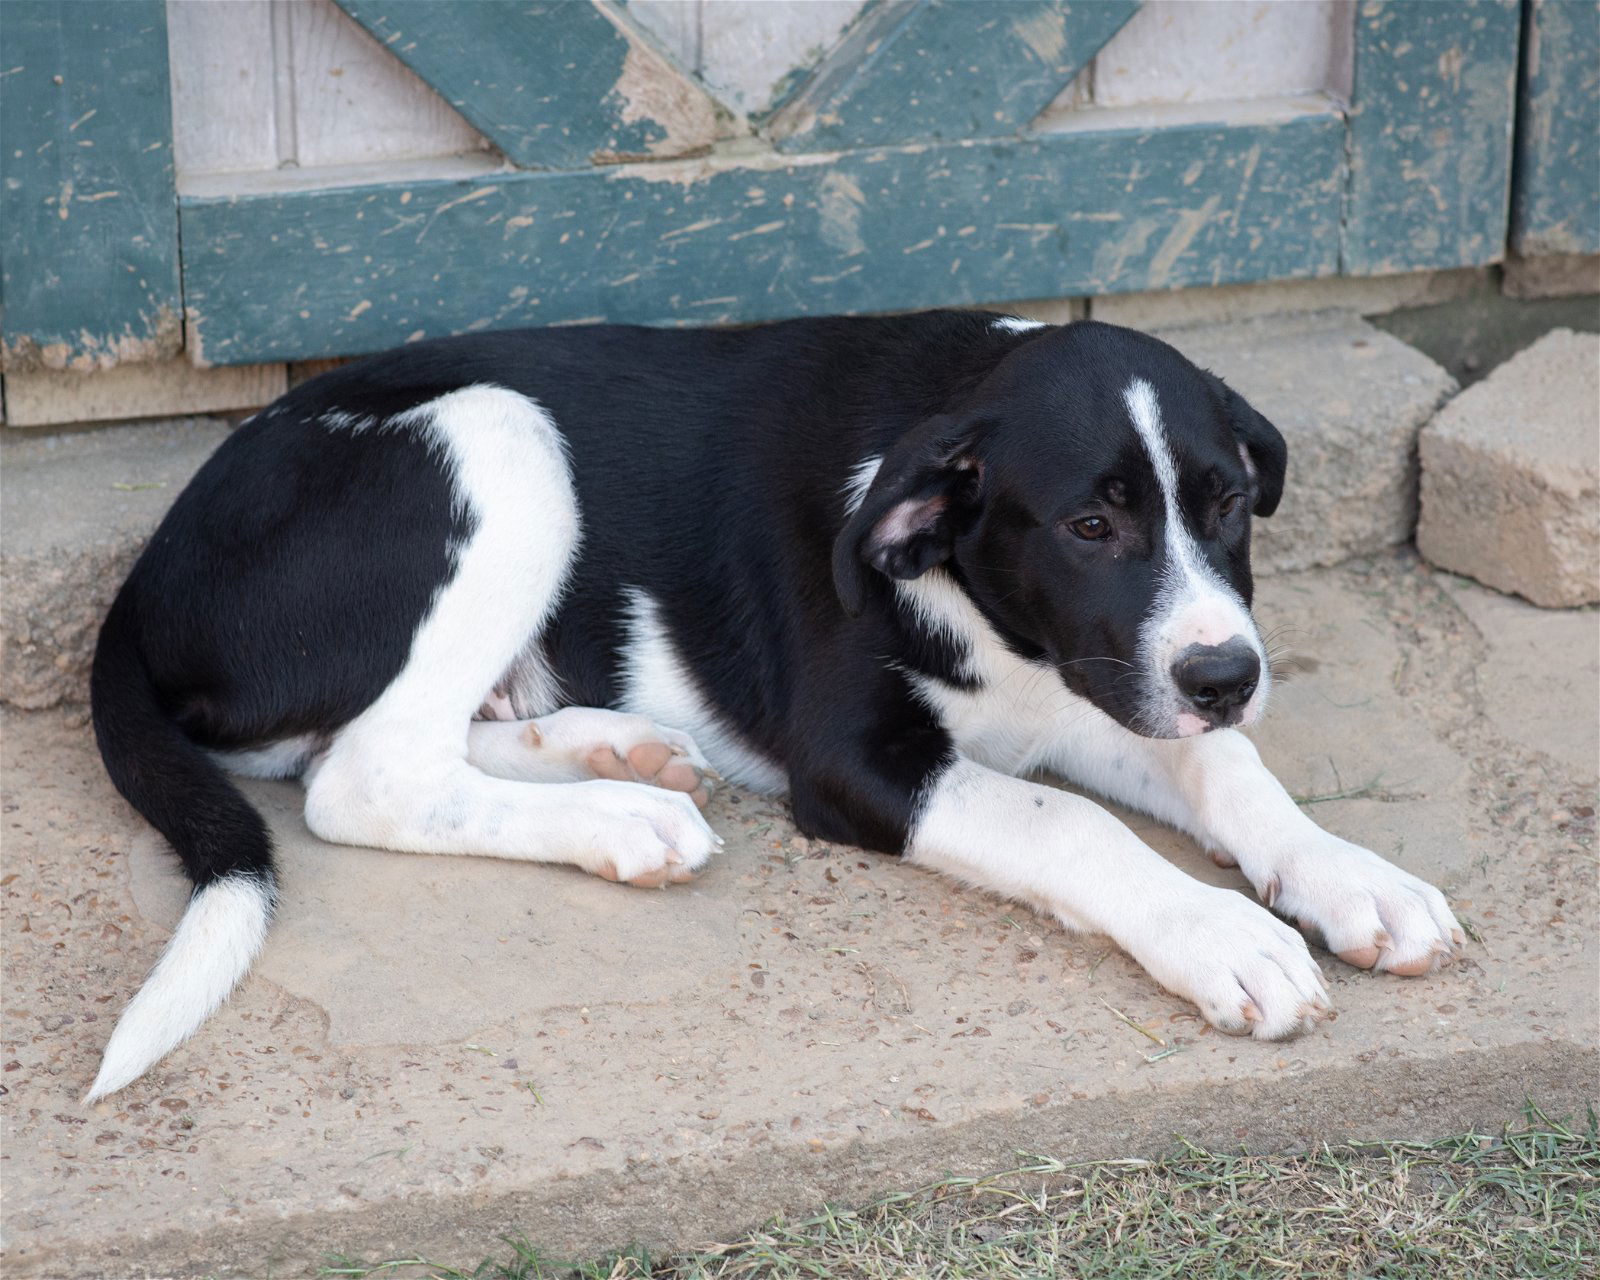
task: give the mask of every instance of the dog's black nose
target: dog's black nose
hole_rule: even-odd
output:
[[[1231,712],[1247,703],[1257,688],[1260,677],[1260,660],[1254,647],[1240,636],[1218,646],[1191,645],[1179,655],[1172,668],[1172,676],[1179,690],[1201,716],[1217,724],[1225,723]]]

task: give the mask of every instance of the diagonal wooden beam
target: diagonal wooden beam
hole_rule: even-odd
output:
[[[1018,132],[1040,113],[1138,9],[1140,0],[884,0],[870,7],[806,85],[773,115],[768,132],[786,152],[1004,135]]]
[[[580,0],[424,0],[336,0],[338,5],[406,64],[521,168],[568,169],[622,160],[679,156],[705,149],[718,137],[724,117],[715,102],[613,5]]]

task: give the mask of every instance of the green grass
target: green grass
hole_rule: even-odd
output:
[[[1187,1145],[1168,1158],[1071,1164],[1040,1157],[982,1179],[952,1178],[851,1209],[829,1208],[803,1220],[775,1221],[741,1239],[680,1255],[653,1257],[638,1248],[587,1263],[553,1261],[523,1242],[507,1242],[502,1255],[465,1270],[414,1259],[364,1266],[342,1263],[324,1270],[328,1277],[429,1276],[452,1280],[780,1280],[837,1276],[841,1280],[1121,1280],[1340,1277],[1380,1280],[1475,1280],[1489,1277],[1590,1280],[1600,1273],[1600,1138],[1592,1109],[1582,1126],[1556,1121],[1530,1105],[1521,1122],[1496,1135],[1466,1134],[1431,1142],[1387,1142],[1326,1147],[1292,1157],[1215,1153]]]

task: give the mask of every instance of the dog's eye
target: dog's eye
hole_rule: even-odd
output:
[[[1106,538],[1111,533],[1111,526],[1108,520],[1097,516],[1090,516],[1068,522],[1067,526],[1075,536],[1082,540],[1097,541]]]
[[[1222,500],[1219,507],[1219,514],[1225,517],[1232,514],[1243,500],[1243,495],[1235,493],[1229,495]]]

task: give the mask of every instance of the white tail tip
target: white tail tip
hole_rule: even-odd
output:
[[[271,879],[243,873],[216,880],[196,891],[160,959],[122,1014],[106,1048],[99,1072],[83,1101],[89,1104],[130,1084],[191,1035],[228,996],[258,954],[271,919],[275,896]]]

